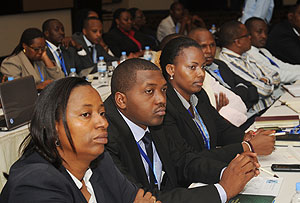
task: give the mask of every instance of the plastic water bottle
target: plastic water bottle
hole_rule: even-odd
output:
[[[292,203],[300,203],[300,182],[297,182],[296,185],[296,192],[293,196],[291,202]]]
[[[209,31],[214,35],[215,34],[217,30],[215,24],[212,24],[212,26],[210,30]]]
[[[127,56],[125,51],[123,51],[122,53],[121,51],[120,63],[121,63],[127,59]]]
[[[77,73],[76,72],[76,68],[72,68],[71,67],[70,72],[68,76],[71,77],[78,77]]]
[[[14,77],[9,77],[8,76],[7,81],[11,81],[14,80]]]
[[[150,50],[150,47],[149,46],[145,46],[145,49],[144,56],[143,56],[145,60],[151,61],[152,59],[152,54]]]
[[[99,74],[99,78],[105,78],[107,69],[106,61],[105,63],[104,58],[103,56],[100,56],[98,61],[97,64],[97,69]]]

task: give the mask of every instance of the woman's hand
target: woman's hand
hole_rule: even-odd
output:
[[[42,60],[45,64],[47,68],[51,68],[55,66],[55,65],[48,56],[46,52],[46,50],[44,50],[41,57]]]
[[[39,83],[40,84],[36,85],[36,89],[43,89],[49,84],[54,81],[50,80],[44,80],[46,81]]]
[[[144,190],[143,189],[139,189],[137,193],[136,197],[134,201],[134,203],[161,203],[160,201],[156,201],[156,197],[155,196],[151,196],[153,195],[149,192],[148,191],[145,195],[144,192]]]

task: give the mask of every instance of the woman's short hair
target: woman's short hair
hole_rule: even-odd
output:
[[[44,38],[44,36],[42,32],[37,28],[27,28],[29,29],[24,30],[21,36],[19,43],[14,50],[11,55],[16,54],[23,50],[23,43],[29,46],[31,45],[33,40],[37,38]]]
[[[68,77],[53,82],[46,87],[41,93],[37,99],[30,126],[30,134],[26,137],[21,146],[24,146],[23,154],[27,155],[35,151],[37,151],[39,154],[56,167],[60,166],[62,162],[62,159],[57,150],[57,144],[59,144],[59,139],[58,134],[56,128],[56,122],[62,121],[67,137],[74,152],[76,152],[70,132],[67,124],[66,113],[67,104],[72,90],[77,87],[80,86],[90,85],[90,83],[85,80],[81,78],[73,77]]]
[[[167,81],[169,76],[166,70],[166,66],[169,64],[174,64],[176,56],[178,56],[182,50],[182,49],[190,47],[195,47],[200,49],[201,51],[201,48],[198,43],[194,40],[190,38],[186,37],[182,36],[184,37],[178,37],[169,41],[165,46],[162,51],[160,58],[160,64],[162,71],[163,75]]]

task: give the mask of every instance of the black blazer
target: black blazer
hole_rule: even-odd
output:
[[[274,27],[270,32],[268,36],[266,47],[274,56],[283,61],[288,63],[295,64],[300,64],[300,37],[296,35],[296,34],[293,30],[293,28],[290,23],[286,20],[282,22],[274,26]]]
[[[181,203],[184,202],[221,202],[216,188],[212,185],[193,189],[188,189],[181,187],[180,183],[204,182],[209,184],[219,182],[220,172],[226,164],[219,161],[210,159],[210,157],[218,160],[218,155],[213,153],[208,152],[196,153],[192,152],[183,139],[177,138],[173,134],[167,135],[163,130],[161,126],[149,127],[157,151],[162,163],[165,174],[161,183],[161,187],[160,191],[151,191],[163,202]],[[146,189],[150,188],[142,160],[134,137],[130,129],[118,111],[113,101],[112,95],[104,103],[106,111],[106,116],[109,122],[108,133],[109,142],[106,146],[107,151],[110,153],[115,163],[122,173],[126,175],[129,180],[138,185]]]
[[[259,96],[257,90],[257,88],[249,82],[237,75],[227,66],[227,64],[220,60],[216,59],[215,58],[214,63],[218,65],[220,72],[221,75],[223,79],[231,88],[230,90],[234,92],[235,94],[239,95],[247,107],[247,109],[251,108],[252,106],[258,102]],[[248,87],[249,88],[247,88],[238,84],[242,84]]]
[[[90,50],[87,45],[83,37],[83,34],[81,33],[74,33],[72,37],[77,43],[81,44],[84,50],[86,51],[87,55],[83,57],[87,64],[88,63],[92,65],[90,66],[92,66],[96,65],[94,64]],[[119,59],[119,58],[109,55],[101,45],[97,44],[96,43],[95,49],[96,47],[97,55],[97,59],[101,56],[103,56],[105,61],[105,62],[110,63],[113,61],[118,61]]]
[[[20,159],[11,167],[8,181],[2,191],[0,197],[0,202],[21,203],[26,202],[30,203],[47,202],[79,202],[77,203],[87,202],[83,195],[74,182],[71,177],[63,166],[58,169],[56,168],[42,157],[36,152]],[[93,173],[90,180],[97,200],[97,202],[106,203],[131,203],[134,201],[137,191],[137,187],[128,181],[115,166],[110,156],[106,151],[96,160],[98,165],[94,168],[92,168]]]
[[[76,68],[76,72],[79,73],[80,73],[80,71],[86,68],[90,68],[91,67],[95,65],[86,61],[85,58],[86,57],[80,56],[78,55],[76,49],[72,47],[69,47],[67,50],[65,47],[61,47],[61,49],[62,53],[66,68],[67,73],[69,74],[71,68]],[[52,61],[56,62],[54,56],[50,50],[50,49],[47,48],[46,52],[48,56]]]
[[[230,123],[224,119],[210,103],[209,99],[204,89],[201,90],[201,91],[195,94],[198,98],[197,110],[201,117],[209,133],[210,137],[210,141],[211,149],[210,151],[214,151],[219,154],[221,160],[228,162],[230,162],[235,155],[244,151],[243,150],[241,142],[243,141],[244,132]],[[203,138],[192,118],[188,111],[186,110],[173,88],[170,83],[168,83],[167,94],[167,110],[163,125],[166,130],[172,134],[179,133],[181,137],[185,139],[187,143],[197,151],[202,151],[206,149],[205,147]],[[224,147],[216,149],[215,150],[216,146],[224,146]]]
[[[136,52],[140,51],[137,45],[127,36],[123,33],[117,28],[115,27],[107,33],[103,34],[103,38],[105,42],[113,53],[116,56],[120,57],[122,51],[126,51],[127,55],[128,55],[132,52]],[[136,31],[134,35],[135,39],[141,43],[142,49],[146,48],[144,47],[146,46],[150,46],[150,48],[155,50],[156,48],[155,42],[150,38],[142,33],[143,32]]]

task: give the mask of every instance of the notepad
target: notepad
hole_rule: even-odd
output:
[[[299,117],[298,115],[295,115],[291,116],[263,116],[255,118],[255,120],[254,124],[255,128],[273,128],[271,127],[278,128],[282,128],[293,127],[299,125]]]
[[[292,96],[296,97],[300,97],[300,84],[294,84],[290,85],[283,85],[282,87],[288,91]]]

